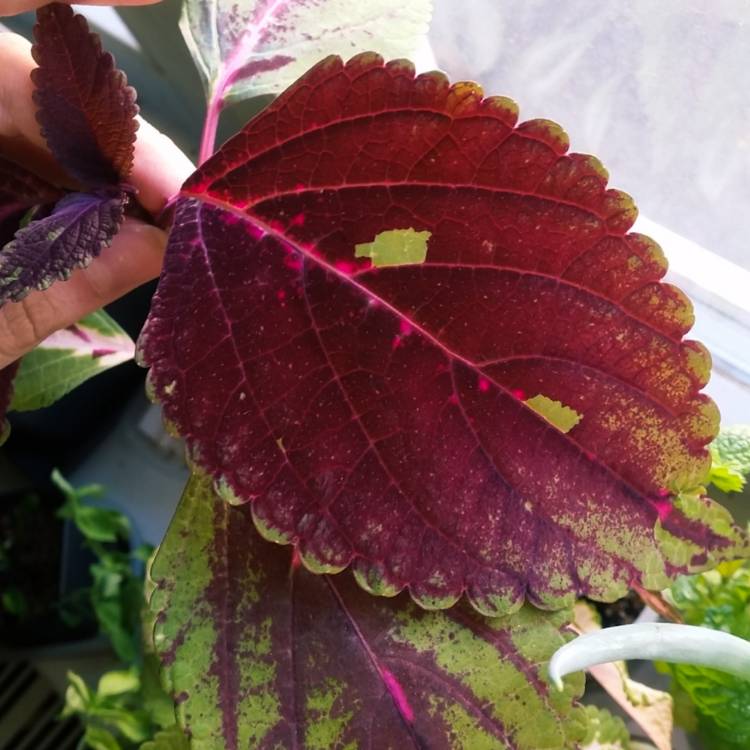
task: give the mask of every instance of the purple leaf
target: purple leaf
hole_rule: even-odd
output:
[[[98,36],[90,32],[85,17],[75,14],[68,4],[52,3],[36,11],[38,22],[34,30],[35,43],[31,51],[39,67],[31,73],[35,85],[34,100],[38,108],[37,118],[51,151],[59,163],[83,184],[93,186],[114,185],[127,179],[132,167],[138,108],[135,102],[135,91],[127,85],[125,74],[115,68],[113,56],[103,50]]]
[[[110,244],[122,221],[128,196],[122,191],[96,194],[71,193],[59,201],[50,215],[32,223],[18,231],[13,241],[0,251],[0,305],[9,300],[19,301],[33,289],[44,290],[55,281],[68,279],[74,269],[85,267],[106,246]]]

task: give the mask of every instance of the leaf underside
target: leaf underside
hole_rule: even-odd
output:
[[[410,748],[551,750],[576,747],[586,730],[581,709],[572,704],[584,687],[582,674],[569,681],[563,693],[550,689],[543,675],[552,652],[569,637],[562,632],[570,612],[550,614],[527,607],[506,618],[486,619],[462,605],[448,612],[424,612],[403,595],[392,600],[370,597],[355,585],[349,573],[335,577],[317,576],[294,564],[289,549],[267,543],[256,533],[248,507],[234,508],[213,494],[210,480],[196,475],[191,479],[150,572],[156,585],[150,607],[156,616],[155,643],[163,665],[163,679],[176,700],[178,720],[190,736],[192,750],[291,748],[310,750],[365,747],[396,750]]]
[[[58,202],[49,216],[32,222],[17,232],[15,238],[0,251],[0,304],[23,299],[32,289],[45,290],[55,281],[69,278],[73,270],[87,266],[112,240],[123,220],[124,210],[128,197],[124,192],[115,190],[95,195],[72,192]]]
[[[157,295],[138,347],[168,421],[186,438],[193,461],[212,475],[220,492],[231,502],[250,502],[257,526],[268,539],[296,544],[307,568],[330,573],[352,564],[359,583],[372,592],[391,595],[406,587],[422,607],[448,607],[465,591],[475,607],[487,614],[501,614],[528,600],[547,609],[568,606],[578,594],[611,601],[632,583],[661,589],[675,573],[747,553],[747,539],[723,510],[698,495],[710,464],[705,446],[717,432],[718,410],[701,391],[711,365],[703,346],[683,339],[694,317],[683,293],[660,280],[667,268],[662,252],[650,238],[627,232],[637,214],[630,197],[606,187],[607,173],[594,157],[566,153],[568,139],[556,124],[539,120],[516,125],[516,106],[504,97],[484,98],[475,83],[450,84],[439,72],[415,76],[411,64],[366,53],[344,64],[333,56],[316,66],[224,146],[183,186]],[[355,250],[391,230],[430,232],[424,263],[377,267]],[[538,394],[564,405],[582,417],[566,434],[525,403]]]
[[[92,377],[133,358],[135,345],[125,332],[105,311],[101,310],[90,314],[76,324],[54,333],[23,358],[16,380],[11,409],[21,411],[42,408],[50,405]]]
[[[239,99],[264,94],[279,94],[310,67],[328,54],[350,55],[376,47],[386,57],[412,55],[419,40],[426,34],[431,14],[431,0],[372,0],[354,3],[349,0],[248,0],[185,0],[180,27],[203,80],[207,95],[218,92],[219,96]]]
[[[128,177],[132,167],[138,108],[135,102],[135,92],[127,83],[125,75],[115,67],[113,56],[102,50],[98,36],[90,32],[85,17],[75,14],[68,4],[52,3],[38,10],[32,54],[39,67],[31,73],[35,87],[34,100],[38,108],[37,117],[43,134],[53,155],[69,174],[88,186],[114,185]]]

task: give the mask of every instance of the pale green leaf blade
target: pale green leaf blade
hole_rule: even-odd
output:
[[[107,729],[93,725],[87,726],[84,738],[84,747],[94,750],[124,750],[123,746],[119,743],[115,736]]]
[[[22,359],[15,381],[11,410],[22,411],[37,409],[50,405],[90,378],[118,365],[133,359],[135,345],[125,331],[102,309],[87,316],[75,325],[56,332],[46,339],[35,349]]]
[[[536,396],[525,400],[525,403],[551,424],[556,427],[562,432],[567,433],[581,421],[582,415],[566,405],[562,404],[559,400],[553,400],[542,394],[537,394]]]
[[[324,57],[335,53],[348,58],[359,52],[372,50],[389,59],[413,55],[421,38],[426,34],[431,14],[431,0],[370,0],[364,3],[343,0],[185,0],[180,26],[195,61],[209,97],[240,99],[263,94],[278,94]]]
[[[179,723],[190,734],[192,750],[292,747],[308,750],[366,747],[397,750],[420,747],[463,749],[560,750],[575,747],[587,730],[582,712],[574,703],[582,688],[582,677],[571,680],[561,694],[549,689],[545,668],[553,650],[567,639],[565,625],[570,612],[543,612],[529,606],[503,618],[484,618],[462,604],[448,611],[422,611],[405,595],[390,599],[369,596],[346,574],[334,577],[313,575],[291,557],[290,549],[265,542],[255,530],[248,506],[234,507],[216,498],[209,480],[193,476],[153,564],[151,610],[157,614],[154,639],[164,667],[163,679],[176,701]]]
[[[97,695],[100,697],[106,697],[115,696],[130,692],[137,692],[140,688],[140,678],[137,670],[133,666],[129,669],[125,670],[117,670],[106,672],[100,677],[97,688]]]
[[[186,736],[179,726],[175,725],[165,730],[160,731],[155,735],[153,739],[146,742],[141,746],[140,750],[190,750],[190,744]]]
[[[737,425],[722,429],[720,433],[710,446],[712,464],[709,476],[707,481],[713,484],[723,492],[741,492],[745,485],[746,477],[750,476],[750,425]]]
[[[624,722],[619,718],[605,709],[590,705],[585,708],[588,721],[588,732],[583,744],[582,750],[630,750],[630,737]]]

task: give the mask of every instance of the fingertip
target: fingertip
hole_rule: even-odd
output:
[[[175,144],[170,138],[139,116],[139,126],[136,137],[134,165],[131,177],[132,182],[138,190],[138,201],[152,214],[157,214],[171,197],[178,193],[182,185],[195,169],[193,163]]]

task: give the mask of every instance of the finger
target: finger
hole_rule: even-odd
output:
[[[36,9],[48,3],[51,0],[4,0],[2,8],[0,8],[0,16],[7,16],[22,12]],[[142,5],[153,4],[161,0],[75,0],[76,3],[90,5]],[[74,0],[61,0],[63,2],[72,3]]]
[[[22,302],[5,304],[0,310],[0,369],[32,349],[45,338],[58,329],[71,325],[90,313],[158,275],[166,243],[166,234],[157,228],[129,218],[111,244],[88,268],[75,271],[68,281],[55,283],[47,291],[30,293]]]
[[[46,143],[41,135],[32,98],[33,89],[29,76],[32,69],[36,66],[31,56],[29,43],[20,36],[12,34],[0,34],[0,135],[9,138],[23,136],[34,145],[46,149]],[[139,118],[140,123],[135,146],[134,169],[128,181],[138,189],[138,201],[153,214],[159,213],[168,198],[175,194],[194,168],[191,162],[169,138]]]

